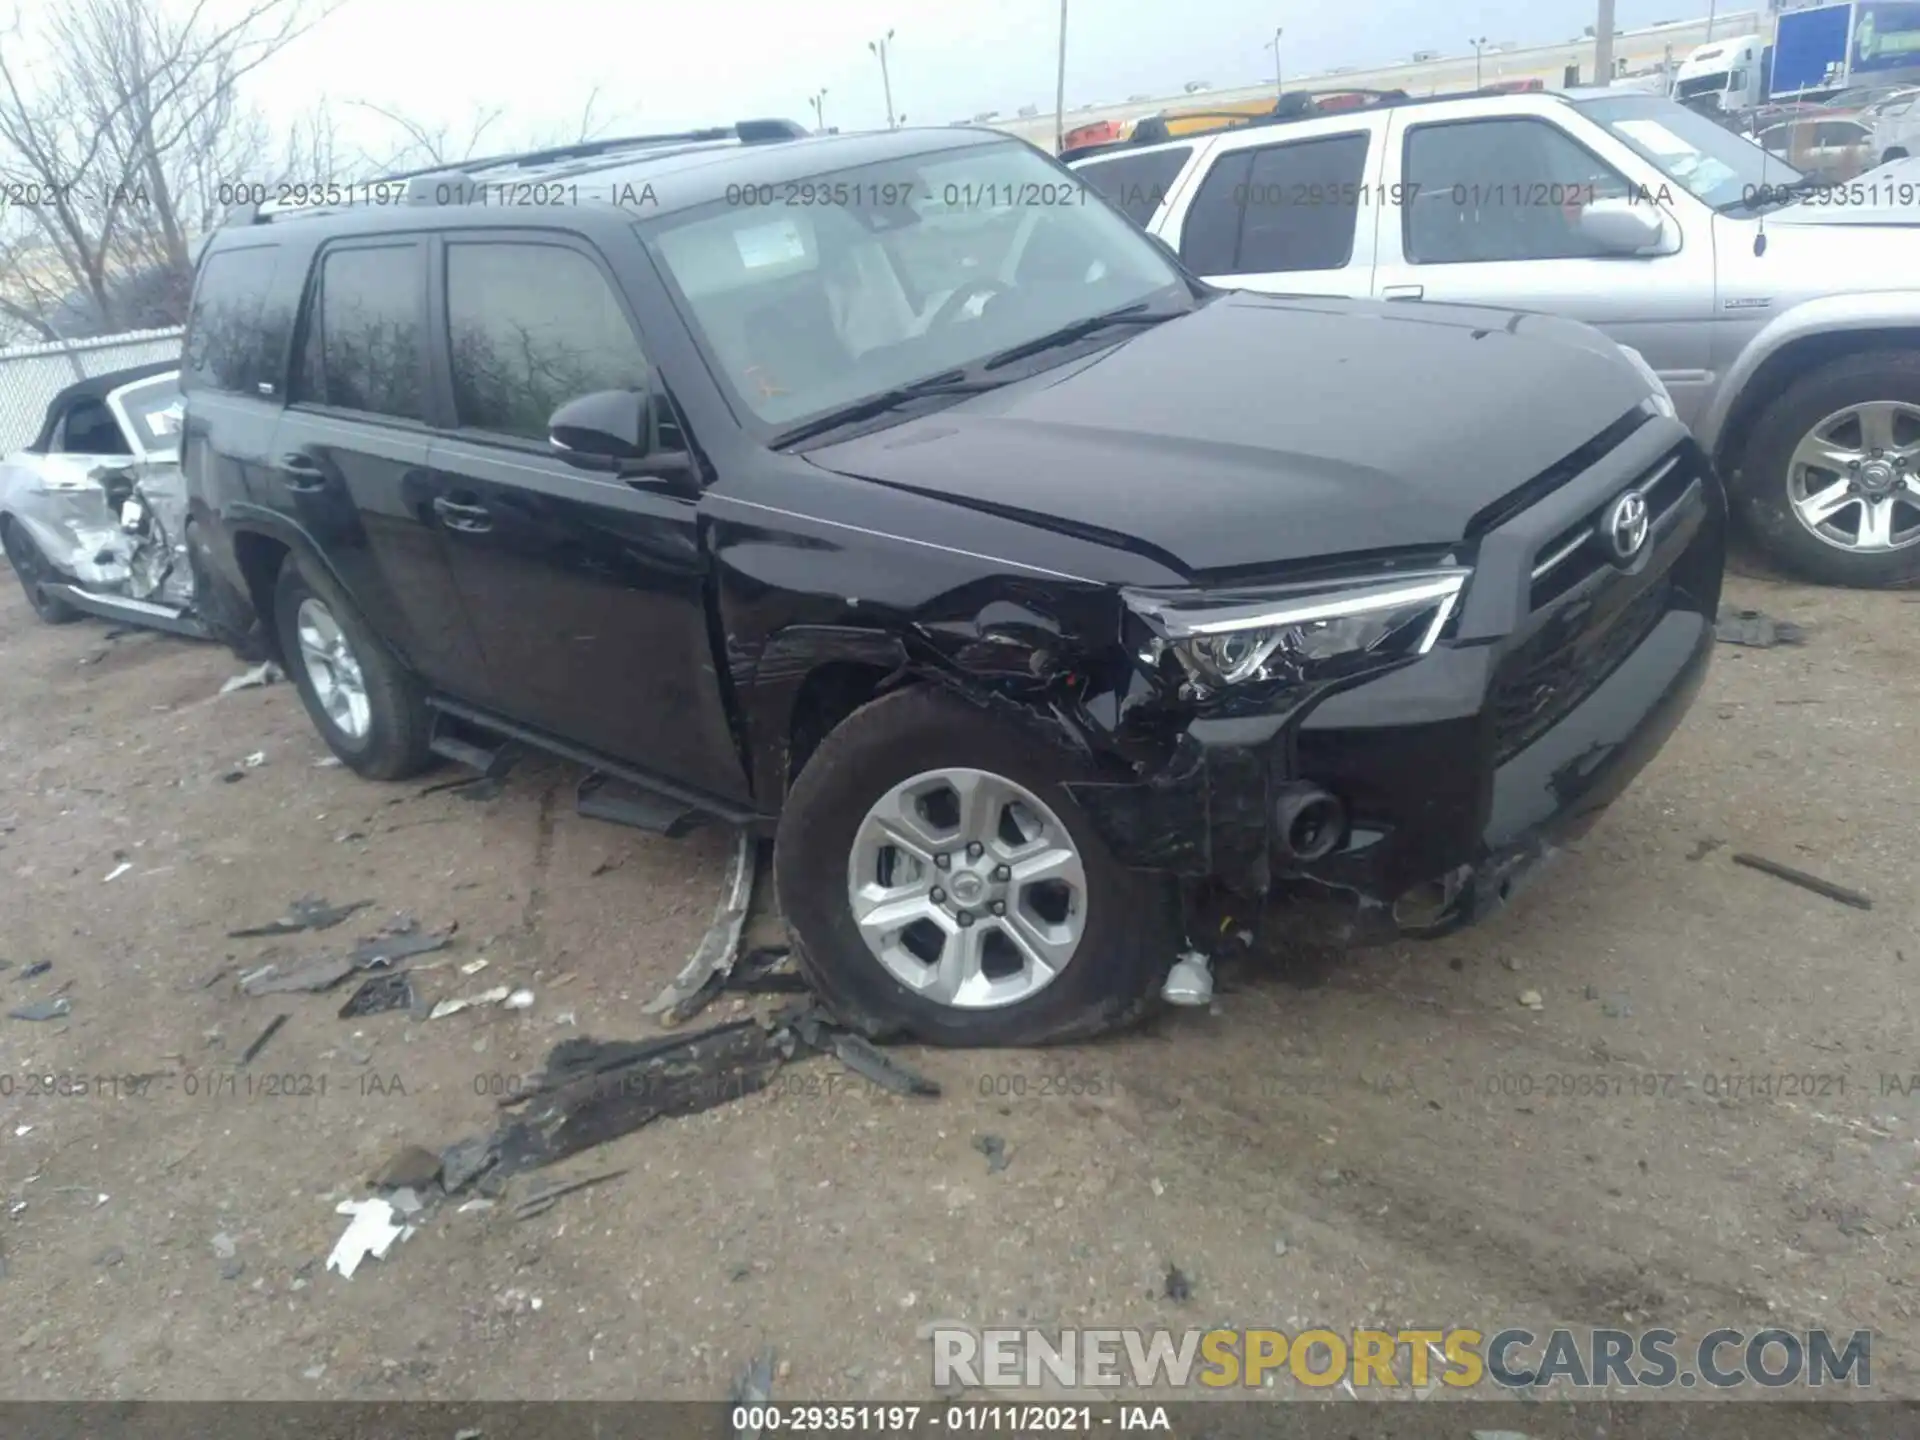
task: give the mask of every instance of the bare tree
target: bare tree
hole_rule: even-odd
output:
[[[72,296],[88,314],[85,324],[97,329],[177,322],[183,317],[193,266],[193,247],[223,209],[221,187],[257,167],[256,157],[273,150],[264,122],[239,94],[240,81],[328,13],[337,0],[253,0],[236,16],[216,19],[201,0],[174,14],[152,0],[70,0],[27,37],[16,20],[11,29],[25,44],[0,46],[0,184],[30,200],[0,216],[0,311],[51,335],[53,311]],[[27,66],[14,57],[27,47],[37,50],[37,63]]]
[[[479,106],[463,125],[432,124],[368,101],[355,102],[358,107],[385,121],[398,132],[399,142],[383,151],[369,152],[382,157],[372,162],[370,169],[394,172],[444,166],[453,167],[491,153],[548,148],[591,141],[604,135],[617,116],[597,114],[601,107],[601,90],[597,85],[585,97],[577,122],[516,139],[504,134],[501,124],[507,113],[504,106]],[[490,135],[495,137],[490,144],[481,144]]]

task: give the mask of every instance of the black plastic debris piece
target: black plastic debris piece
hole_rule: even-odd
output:
[[[324,898],[304,898],[292,902],[285,917],[265,925],[245,928],[228,932],[229,938],[261,938],[281,936],[310,931],[323,931],[333,928],[373,903],[369,899],[338,906],[331,905]]]
[[[354,965],[345,957],[323,955],[309,959],[283,971],[277,964],[269,964],[242,977],[240,983],[241,992],[252,997],[289,993],[317,993],[332,989],[354,973]]]
[[[355,947],[347,957],[350,964],[359,969],[387,966],[399,961],[438,951],[449,945],[458,928],[457,924],[451,924],[441,931],[421,933],[410,923],[400,929],[368,939]]]
[[[405,970],[376,975],[366,980],[337,1012],[342,1020],[411,1008],[415,998],[409,974]]]
[[[263,1050],[277,1032],[291,1017],[286,1014],[280,1014],[273,1019],[262,1032],[242,1054],[239,1064],[243,1066],[252,1062]]]
[[[831,1051],[846,1067],[889,1092],[906,1097],[938,1097],[942,1090],[937,1082],[891,1059],[864,1038],[851,1032],[837,1031],[831,1035]]]
[[[732,1415],[738,1415],[745,1422],[771,1399],[777,1352],[769,1347],[756,1354],[730,1386],[729,1398],[733,1408]],[[761,1440],[763,1428],[748,1423],[730,1424],[730,1433],[734,1440]]]
[[[41,960],[32,963],[23,969],[17,978],[21,980],[30,980],[47,973],[52,969],[52,962],[48,960]]]
[[[1872,910],[1872,902],[1870,897],[1861,892],[1841,886],[1765,857],[1743,852],[1731,856],[1734,863],[1759,871],[1835,901],[1862,910]]]
[[[1165,1298],[1176,1303],[1184,1303],[1191,1299],[1192,1293],[1192,1285],[1188,1276],[1176,1265],[1169,1263],[1166,1273],[1163,1292]]]
[[[1760,611],[1748,609],[1722,614],[1715,626],[1716,640],[1723,643],[1754,648],[1772,648],[1782,645],[1802,645],[1807,635],[1802,627],[1791,622],[1777,620]]]
[[[18,1007],[8,1012],[11,1018],[35,1022],[49,1021],[67,1016],[71,1010],[70,1000],[63,996],[35,1002]]]
[[[467,1138],[449,1146],[441,1152],[441,1184],[448,1195],[458,1192],[493,1169],[498,1159],[495,1137],[487,1134]]]
[[[1007,1169],[1008,1159],[1005,1141],[1002,1137],[992,1134],[982,1134],[974,1138],[973,1147],[987,1159],[989,1173],[998,1173]]]

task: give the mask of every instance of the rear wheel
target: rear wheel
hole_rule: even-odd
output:
[[[1745,454],[1735,498],[1749,526],[1772,554],[1810,579],[1833,585],[1870,588],[1909,584],[1920,579],[1920,351],[1880,351],[1843,357],[1801,378],[1767,408],[1755,426]]]
[[[67,624],[79,619],[82,613],[63,599],[47,593],[46,585],[62,582],[62,578],[31,537],[12,519],[0,519],[0,545],[21,584],[29,604],[40,619],[47,624]]]
[[[1013,724],[936,691],[915,688],[886,696],[859,710],[824,740],[792,788],[776,841],[774,877],[799,964],[816,991],[842,1021],[872,1036],[905,1035],[947,1046],[1035,1045],[1084,1038],[1140,1018],[1154,1002],[1178,951],[1178,900],[1171,880],[1123,869],[1061,784],[1093,775],[1076,758]]]
[[[282,654],[312,720],[331,750],[350,768],[370,779],[398,780],[420,772],[430,764],[431,719],[420,684],[382,644],[330,577],[291,557],[280,570],[275,589],[274,616]]]

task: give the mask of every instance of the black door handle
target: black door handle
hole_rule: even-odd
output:
[[[493,522],[490,512],[483,506],[459,503],[441,495],[433,500],[433,508],[449,530],[465,533],[483,533],[492,529]]]
[[[296,493],[312,493],[323,489],[327,482],[326,474],[317,463],[304,454],[295,452],[282,457],[280,468],[286,476],[288,489]]]

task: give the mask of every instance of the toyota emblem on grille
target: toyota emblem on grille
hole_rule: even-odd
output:
[[[1645,544],[1650,528],[1647,500],[1639,491],[1629,491],[1616,499],[1609,508],[1602,525],[1602,533],[1616,561],[1621,564],[1631,562]]]

